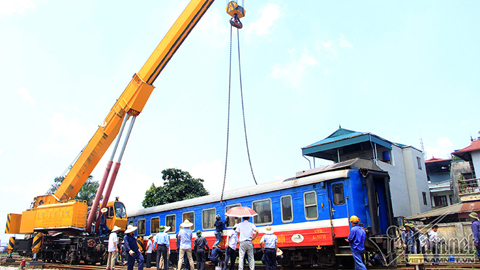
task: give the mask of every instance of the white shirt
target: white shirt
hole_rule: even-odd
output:
[[[236,250],[238,241],[238,234],[235,230],[231,230],[229,234],[229,236],[228,245],[231,249]]]
[[[116,244],[118,244],[118,240],[117,235],[115,232],[113,232],[109,235],[108,248],[108,252],[113,252],[117,250]]]
[[[432,243],[439,243],[441,240],[438,236],[437,232],[436,232],[432,230],[428,232],[429,237],[429,241]]]
[[[277,236],[273,234],[267,234],[263,235],[260,241],[260,243],[265,243],[265,248],[275,248],[276,244],[278,240],[277,241]]]
[[[253,235],[256,229],[256,226],[248,221],[244,221],[237,225],[237,229],[236,229],[240,234],[239,238],[239,242],[242,242],[248,240],[252,240]]]
[[[147,244],[147,248],[146,253],[152,253],[153,245],[152,241],[150,240],[148,240]]]

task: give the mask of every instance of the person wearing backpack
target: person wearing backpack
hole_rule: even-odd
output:
[[[472,212],[468,215],[472,218],[473,221],[471,227],[474,239],[474,245],[477,251],[477,256],[479,259],[480,261],[480,247],[479,243],[480,231],[479,233],[480,227],[480,221],[478,220],[478,216],[476,212]]]

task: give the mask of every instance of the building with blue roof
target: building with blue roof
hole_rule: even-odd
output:
[[[313,158],[313,163],[315,167],[315,159],[327,160],[337,163],[357,158],[373,160],[377,166],[383,170],[388,172],[390,176],[390,187],[392,198],[393,212],[396,217],[404,216],[405,217],[422,213],[431,210],[431,204],[426,170],[422,151],[414,147],[392,142],[369,132],[360,132],[346,129],[339,127],[337,130],[325,138],[302,148],[302,156]]]

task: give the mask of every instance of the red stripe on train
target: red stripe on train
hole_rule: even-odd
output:
[[[277,231],[273,234],[277,235],[279,247],[284,247],[323,246],[333,245],[332,233],[332,229],[328,227],[323,227],[325,228],[296,230],[288,231]],[[347,238],[350,231],[349,226],[338,226],[334,228],[335,238]],[[255,248],[260,248],[259,244],[261,237],[265,234],[259,233],[257,237],[253,242]],[[211,248],[216,240],[214,236],[208,236],[206,238],[210,248]],[[176,239],[170,239],[170,249],[176,249]],[[223,235],[221,243],[221,248],[224,249],[225,240],[227,235]],[[193,240],[192,242],[192,250],[193,248]],[[230,232],[229,230],[225,232]]]

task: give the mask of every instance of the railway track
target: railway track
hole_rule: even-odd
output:
[[[43,269],[82,269],[87,270],[106,269],[105,265],[87,265],[83,264],[77,265],[73,265],[54,263],[44,263]],[[446,264],[437,266],[425,265],[425,269],[438,270],[466,269],[480,269],[480,263],[474,263],[472,264]],[[18,269],[22,263],[22,258],[16,257],[14,262],[4,262],[3,257],[0,263],[0,270],[5,269]],[[411,269],[415,268],[412,266],[407,266],[404,264],[400,264],[396,267],[368,267],[369,270],[392,269],[404,270]],[[30,259],[26,259],[27,265],[27,269],[39,269],[43,267],[37,266],[28,266],[28,262],[30,262]],[[265,269],[264,264],[256,264],[254,268],[261,270]],[[287,270],[293,270],[304,269],[300,267],[290,268],[280,268],[278,269]],[[213,270],[214,266],[208,262],[205,269],[209,270]],[[127,269],[127,266],[120,266],[118,265],[114,268],[119,269]],[[313,268],[308,269],[325,269],[323,268],[311,267]],[[151,269],[156,269],[153,265]],[[174,268],[170,267],[171,270],[174,270]],[[238,265],[234,269],[238,269]],[[338,268],[341,269],[347,269],[345,268]]]

